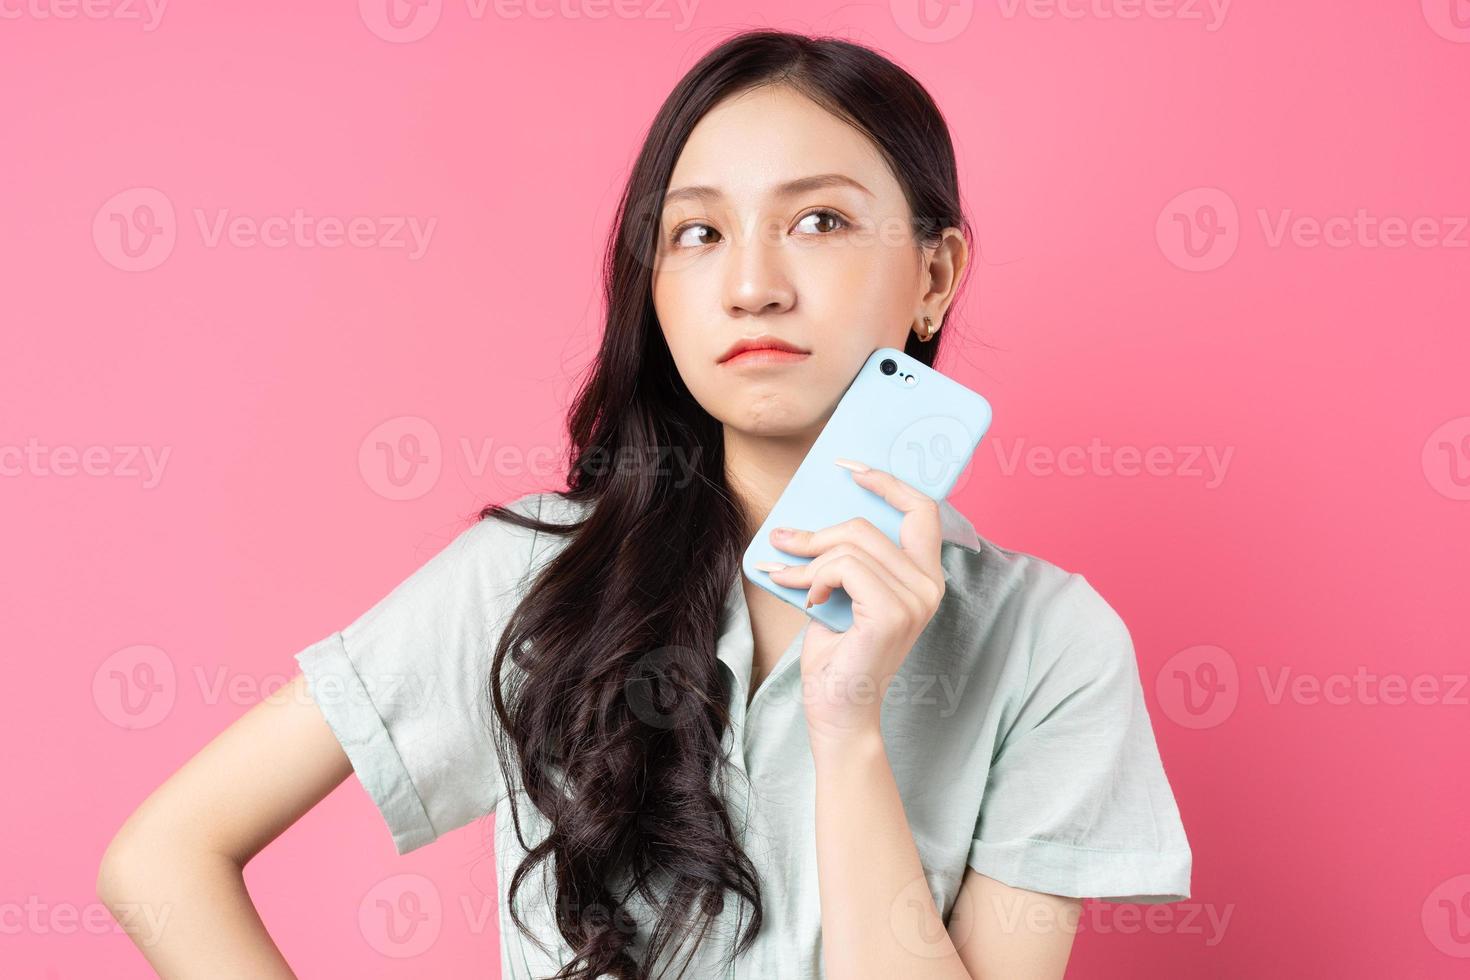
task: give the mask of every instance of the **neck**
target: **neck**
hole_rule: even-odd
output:
[[[726,482],[741,505],[748,522],[748,530],[752,535],[764,521],[819,434],[821,426],[807,432],[777,437],[753,435],[732,429],[728,425],[724,427],[724,447]]]

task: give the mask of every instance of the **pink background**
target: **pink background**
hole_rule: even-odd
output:
[[[8,977],[150,977],[144,959],[99,910],[94,875],[109,835],[155,785],[295,668],[292,654],[355,617],[445,543],[482,503],[556,485],[561,415],[600,330],[596,264],[620,184],[659,100],[699,55],[740,26],[830,31],[886,51],[929,86],[955,130],[966,203],[984,254],[940,365],[993,400],[997,421],[955,500],[986,537],[1085,573],[1130,623],[1161,749],[1195,853],[1192,901],[1154,910],[1089,903],[1071,977],[1455,977],[1470,969],[1470,860],[1466,613],[1470,480],[1466,93],[1470,91],[1470,5],[1448,1],[1226,5],[1085,0],[953,4],[923,22],[912,4],[697,4],[688,23],[673,3],[426,4],[403,28],[391,28],[383,3],[168,5],[155,24],[104,0],[89,17],[57,0],[16,0],[0,26],[0,269],[4,269],[0,412],[7,674],[0,698],[8,789],[0,845],[0,944]],[[401,859],[360,785],[353,778],[247,867],[247,883],[273,935],[302,976],[495,976],[494,875],[474,826]],[[421,954],[383,943],[369,899],[405,885],[436,892],[443,909]],[[361,219],[356,243],[327,248],[330,228],[257,243],[246,231],[297,209],[315,221]],[[433,231],[420,255],[392,227],[408,216]],[[118,218],[162,230],[129,255]],[[247,224],[213,239],[220,214]]]

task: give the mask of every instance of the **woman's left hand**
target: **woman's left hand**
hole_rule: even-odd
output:
[[[812,561],[769,573],[773,583],[808,590],[808,607],[826,601],[838,586],[852,598],[853,625],[845,632],[834,632],[815,619],[809,621],[801,655],[803,695],[809,735],[815,749],[877,732],[883,699],[903,660],[938,608],[946,589],[940,557],[942,534],[938,502],[887,472],[869,468],[853,474],[853,479],[903,512],[898,546],[866,518],[856,518],[815,531],[799,529],[787,536],[772,532],[771,543],[788,554],[812,557]]]

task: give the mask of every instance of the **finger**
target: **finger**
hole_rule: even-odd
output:
[[[939,602],[934,586],[906,555],[899,554],[909,577],[897,576],[892,569],[858,546],[845,541],[840,542],[806,563],[790,566],[769,575],[772,581],[793,589],[807,588],[816,580],[822,566],[846,555],[855,557],[868,567],[907,606],[919,611],[931,600]],[[898,551],[890,540],[887,547]],[[884,538],[881,531],[878,538]]]
[[[791,537],[771,536],[772,543],[781,550],[793,554],[820,556],[846,544],[859,548],[880,564],[907,589],[921,596],[929,595],[937,585],[942,584],[942,573],[937,559],[933,564],[934,571],[928,571],[866,518],[857,517],[817,531],[798,531]],[[940,544],[936,541],[933,547],[937,553]]]
[[[827,550],[809,562],[787,567],[770,573],[772,580],[784,586],[795,588],[807,588],[815,581],[821,566],[839,558],[850,555],[861,561],[894,592],[911,601],[920,601],[909,588],[876,558],[859,547],[847,542],[842,542]]]
[[[942,539],[939,503],[931,497],[890,473],[853,460],[841,460],[838,465],[845,463],[863,469],[852,469],[852,479],[866,489],[870,490],[903,513],[900,529],[900,547],[923,568],[938,572],[939,543]]]
[[[855,556],[846,554],[826,563],[815,571],[808,593],[809,605],[817,605],[828,600],[835,589],[842,588],[851,597],[854,621],[867,621],[889,625],[907,621],[915,614],[898,595],[894,593],[872,569]]]
[[[888,472],[851,460],[837,460],[838,464],[849,469],[855,482],[880,497],[901,512],[898,547],[934,584],[942,586],[943,572],[940,558],[942,531],[939,502]],[[783,537],[773,532],[771,540],[780,549],[794,554],[815,555],[828,546],[829,540],[848,538],[843,523],[817,531],[802,531]],[[876,537],[852,538],[886,561],[890,553]],[[861,530],[863,525],[872,527],[871,522],[856,517],[860,524],[852,525],[851,530]],[[877,530],[877,537],[892,542],[883,532]]]

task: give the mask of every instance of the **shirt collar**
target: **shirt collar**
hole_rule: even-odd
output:
[[[743,589],[743,573],[737,569],[724,602],[717,645],[717,658],[726,664],[736,677],[748,685],[753,659],[753,639],[746,600]],[[981,549],[981,540],[969,519],[946,499],[939,502],[942,542],[976,550]],[[781,659],[788,659],[794,652],[789,648]],[[799,635],[793,646],[797,645],[801,639]]]

